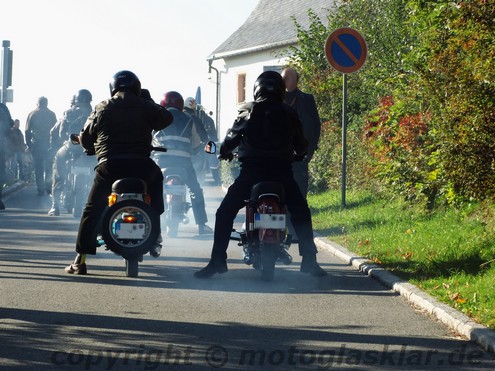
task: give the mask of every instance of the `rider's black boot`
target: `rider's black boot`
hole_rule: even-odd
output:
[[[308,273],[314,276],[326,276],[327,272],[323,269],[320,266],[317,262],[316,258],[316,254],[313,254],[309,255],[305,255],[302,257],[301,268],[300,266],[300,271],[304,273]]]
[[[204,279],[212,277],[213,275],[217,273],[221,274],[227,272],[228,268],[225,260],[217,260],[211,259],[209,263],[202,269],[194,273],[194,277]]]

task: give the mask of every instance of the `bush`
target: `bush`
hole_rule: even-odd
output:
[[[230,186],[232,184],[239,174],[240,168],[239,166],[240,164],[236,157],[231,162],[225,161],[220,161],[220,173],[222,184],[226,187]]]

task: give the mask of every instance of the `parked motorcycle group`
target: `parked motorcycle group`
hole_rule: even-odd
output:
[[[136,178],[124,178],[115,182],[112,187],[112,192],[108,198],[108,206],[101,218],[99,244],[125,259],[126,273],[127,277],[138,277],[139,264],[156,243],[160,235],[160,217],[150,206],[151,201],[144,181]],[[284,191],[282,185],[274,182],[262,182],[253,186],[250,199],[246,200],[245,221],[241,231],[232,230],[231,240],[238,241],[238,245],[242,247],[244,256],[243,261],[261,272],[261,279],[269,281],[274,278],[275,263],[278,261],[288,265],[293,261],[288,251],[293,238],[287,233],[286,218],[286,210],[284,202]],[[169,238],[177,237],[180,223],[187,224],[189,220],[187,213],[191,206],[187,199],[187,188],[182,179],[184,179],[183,169],[176,167],[162,168],[164,179],[164,199],[165,203],[164,230]],[[72,163],[66,190],[62,194],[62,205],[76,217],[81,215],[88,195],[91,182],[90,167],[84,156]],[[216,143],[209,141],[205,147],[205,153],[216,154]],[[72,144],[79,145],[79,138],[77,134],[71,134]],[[152,147],[153,151],[166,152],[166,148]]]

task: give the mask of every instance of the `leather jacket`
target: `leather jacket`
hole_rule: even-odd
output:
[[[196,123],[190,115],[173,107],[167,108],[173,116],[173,125],[159,131],[155,131],[153,134],[153,146],[167,148],[167,152],[154,153],[154,157],[170,156],[174,156],[186,158],[190,158],[192,151],[192,140],[193,132],[196,131]]]
[[[303,133],[302,125],[295,110],[289,106],[274,99],[266,99],[248,103],[240,107],[238,116],[233,125],[228,131],[220,149],[220,155],[230,153],[238,147],[238,157],[241,162],[245,159],[252,158],[275,159],[283,161],[292,162],[295,155],[301,157],[306,153],[308,144]]]
[[[152,132],[164,129],[172,123],[173,119],[172,114],[163,107],[140,97],[128,90],[116,92],[113,97],[98,104],[88,118],[80,135],[81,144],[88,155],[96,154],[99,162],[114,159],[149,158],[151,152]]]

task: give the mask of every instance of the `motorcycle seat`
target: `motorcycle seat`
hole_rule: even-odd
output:
[[[147,193],[147,186],[145,181],[141,179],[137,178],[132,178],[131,177],[127,178],[119,179],[112,184],[112,192],[117,194],[128,193],[134,193],[143,194]]]
[[[283,203],[285,202],[285,191],[282,183],[277,182],[273,181],[264,181],[256,184],[252,186],[250,201],[255,203],[261,196],[266,195],[274,195],[278,196],[280,202]]]
[[[187,173],[185,169],[180,167],[169,167],[165,168],[161,169],[165,181],[170,180],[168,179],[178,177],[182,179],[184,179],[183,180],[187,178]]]

